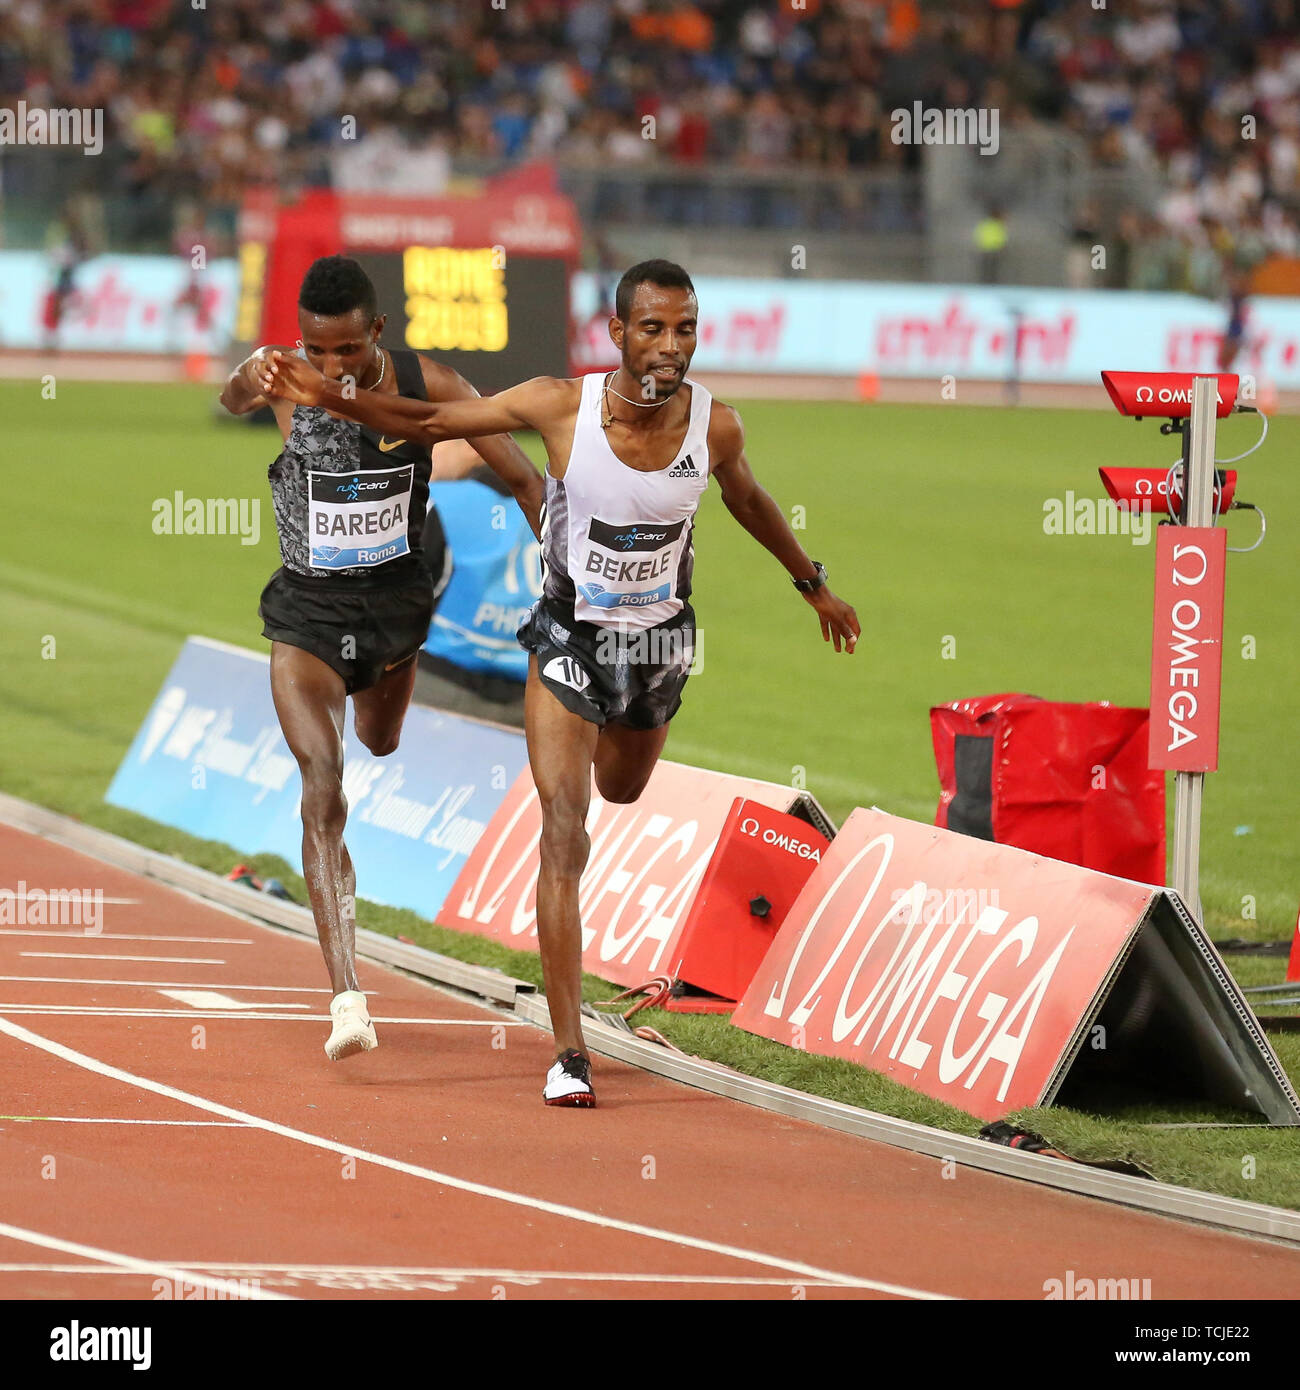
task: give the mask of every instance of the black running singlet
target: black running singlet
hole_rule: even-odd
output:
[[[431,476],[431,452],[429,447],[385,436],[357,423],[332,417],[322,408],[299,406],[294,409],[290,434],[283,449],[268,470],[283,566],[294,573],[318,578],[332,576],[376,576],[392,563],[395,572],[407,570],[420,552]],[[428,400],[419,360],[413,351],[393,348],[390,353],[400,396]]]

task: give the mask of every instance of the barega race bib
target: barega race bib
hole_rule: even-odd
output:
[[[309,506],[310,564],[315,569],[331,570],[378,565],[409,553],[408,525],[414,469],[413,464],[386,469],[335,473],[309,471]]]

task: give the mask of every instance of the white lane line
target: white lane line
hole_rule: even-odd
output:
[[[235,1011],[198,1011],[191,1009],[114,1008],[107,1006],[48,1006],[24,1004],[20,1005],[0,1003],[0,1013],[16,1015],[59,1016],[217,1019],[331,1022],[330,1015]],[[528,1027],[523,1021],[504,1018],[497,1020],[387,1016],[375,1015],[370,1016],[375,1024],[404,1024],[449,1027]],[[280,1009],[309,1009],[311,1005],[290,1003],[269,1003],[257,1006],[259,1010]]]
[[[263,1006],[256,1002],[239,1001],[225,994],[213,990],[191,989],[163,989],[158,991],[162,995],[194,1009],[243,1011],[256,1009]],[[274,1007],[289,1007],[310,1008],[307,1004],[297,1005],[276,1003]],[[267,1007],[273,1006],[268,1000]]]
[[[214,958],[137,956],[106,953],[19,951],[20,958],[44,959],[99,960],[125,962],[194,964],[223,965],[227,963],[224,959]]]
[[[44,1115],[25,1116],[14,1115],[0,1115],[0,1122],[6,1121],[22,1123],[48,1122],[94,1124],[139,1125],[190,1127],[213,1127],[246,1128],[242,1123],[231,1121],[185,1120],[54,1116]]]
[[[160,942],[238,945],[253,945],[253,939],[220,938],[200,936],[178,936],[147,934],[133,934],[62,930],[36,930],[16,928],[0,928],[0,936],[17,936],[39,938],[83,939],[97,941],[156,941]]]
[[[309,1019],[313,1021],[330,1021],[328,1015],[295,1014],[291,1015],[230,1010],[197,1011],[191,1008],[181,1009],[114,1008],[109,1006],[48,1006],[24,1004],[20,1005],[0,1005],[0,1011],[17,1014],[58,1016],[163,1018],[170,1017],[222,1019],[229,1018],[294,1019]],[[269,1002],[256,1008],[263,1009],[310,1009],[312,1005],[287,1002]]]
[[[238,1120],[272,1134],[453,1189],[602,1228],[635,1235],[833,1283],[926,1300],[948,1299],[947,1295],[830,1271],[805,1263],[621,1219],[483,1184],[301,1131],[134,1074],[32,1032],[0,1016],[0,1032],[97,1074],[229,1119]]]
[[[67,889],[30,889],[23,893],[15,893],[9,889],[10,901],[19,902],[34,900],[40,903],[48,902],[53,894],[56,898],[58,894],[67,892]],[[113,905],[139,905],[140,899],[105,896],[95,901]],[[32,896],[37,893],[42,894],[38,899]]]
[[[196,988],[212,988],[222,990],[241,991],[311,993],[331,995],[330,989],[317,987],[273,986],[250,984],[221,984],[213,982],[150,981],[89,978],[0,975],[0,982],[49,983],[145,987],[159,990],[169,988],[183,989]],[[381,992],[374,989],[367,989],[366,994],[372,996]]]
[[[314,1283],[322,1279],[369,1279],[387,1281],[433,1279],[460,1281],[495,1279],[526,1283],[566,1280],[601,1283],[709,1285],[788,1288],[794,1286],[843,1288],[847,1285],[814,1279],[788,1280],[743,1276],[567,1271],[525,1271],[498,1269],[270,1264],[233,1264],[197,1262],[176,1267],[187,1270],[218,1271],[243,1277],[286,1275]],[[102,1269],[81,1265],[0,1263],[0,1273],[127,1274],[131,1271]]]
[[[235,1298],[251,1298],[292,1301],[292,1296],[246,1287],[241,1288],[235,1281],[210,1278],[169,1265],[140,1259],[127,1255],[52,1237],[0,1222],[0,1235],[19,1242],[99,1261],[129,1272],[166,1278],[175,1282],[197,1284]]]

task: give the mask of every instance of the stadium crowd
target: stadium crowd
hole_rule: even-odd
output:
[[[1148,201],[1125,209],[1118,223],[1126,282],[1142,288],[1201,288],[1213,265],[1296,251],[1300,168],[1300,32],[1296,0],[1028,0],[484,0],[225,0],[196,9],[190,0],[0,0],[0,103],[102,108],[120,164],[113,177],[146,227],[167,211],[234,206],[248,182],[431,193],[444,189],[457,173],[545,157],[564,165],[856,171],[917,165],[920,151],[892,141],[890,112],[897,106],[996,107],[1004,130],[1018,121],[1046,122],[1071,136],[1095,166],[1137,176]],[[1085,240],[1097,210],[1081,199],[1075,239]]]

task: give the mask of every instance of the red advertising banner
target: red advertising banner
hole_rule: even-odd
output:
[[[586,824],[591,841],[590,858],[580,886],[584,970],[630,987],[659,974],[681,976],[681,943],[696,897],[738,796],[784,812],[799,795],[792,789],[661,760],[641,797],[630,805],[607,803],[594,792]],[[530,770],[523,770],[468,858],[438,917],[440,925],[492,937],[515,949],[536,949],[535,891],[542,817]],[[821,838],[800,821],[805,841],[815,845]]]
[[[1150,768],[1205,773],[1217,769],[1219,729],[1226,547],[1226,532],[1221,529],[1162,526],[1157,530],[1157,546],[1150,703],[1149,764]]]
[[[731,1021],[747,1031],[812,1052],[851,1060],[988,1120],[1050,1099],[1154,897],[1163,891],[870,809],[852,813],[796,902]]]

